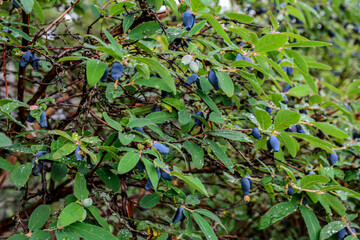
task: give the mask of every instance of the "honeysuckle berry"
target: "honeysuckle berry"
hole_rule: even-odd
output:
[[[157,112],[162,110],[161,107],[162,106],[156,105],[155,104],[151,110],[151,114],[153,112]]]
[[[20,8],[20,5],[18,4],[21,4],[21,0],[13,0],[12,3],[13,7],[18,8]]]
[[[40,157],[49,153],[50,152],[44,151],[39,151],[33,159],[32,163],[34,164],[32,169],[32,173],[34,176],[38,176],[41,170],[42,170],[43,164],[42,160],[39,160]]]
[[[185,83],[190,86],[192,84],[198,80],[198,75],[197,74],[193,74],[189,76]]]
[[[34,68],[32,69],[37,70],[39,67],[39,60],[36,54],[34,53],[32,53],[31,58],[30,65]]]
[[[272,110],[272,108],[267,106],[265,109],[267,113],[268,112],[271,116]]]
[[[195,118],[194,122],[195,126],[201,126],[203,124],[201,120],[200,119],[195,117]],[[204,116],[203,112],[200,111],[195,114],[195,115],[200,117],[204,118]]]
[[[291,196],[294,194],[294,188],[291,186],[289,186],[287,192],[288,195]]]
[[[137,168],[140,173],[143,173],[145,169],[145,165],[143,164],[141,160],[140,159],[136,165]]]
[[[274,152],[278,152],[280,147],[280,143],[276,136],[272,135],[271,137],[270,135],[269,143],[271,147],[274,151]]]
[[[111,70],[111,77],[115,80],[119,80],[121,78],[123,71],[123,65],[118,62],[115,62],[112,67]]]
[[[147,182],[145,186],[145,189],[149,191],[153,186],[152,182],[151,181],[150,176],[147,180]],[[159,180],[161,176],[161,172],[160,169],[156,169],[158,177]]]
[[[220,89],[219,85],[219,81],[214,70],[210,70],[208,75],[208,79],[211,84],[214,88],[215,90],[219,90]]]
[[[251,133],[253,137],[257,139],[261,139],[261,137],[262,139],[261,134],[259,130],[255,125],[252,129],[252,132]]]
[[[305,134],[305,132],[301,126],[302,125],[296,124],[296,129],[297,133],[300,133]]]
[[[346,237],[347,233],[347,228],[346,227],[342,229],[338,232],[338,240],[342,240]]]
[[[40,117],[40,122],[39,124],[41,128],[46,128],[47,126],[47,121],[46,114],[44,110],[42,110],[42,115]]]
[[[93,203],[93,200],[91,198],[87,198],[83,200],[82,199],[81,205],[85,207],[91,207]]]
[[[107,79],[109,74],[109,70],[107,66],[101,78],[100,79],[101,82],[106,82]]]
[[[301,114],[307,114],[307,113],[306,109],[302,109],[298,112]]]
[[[286,95],[282,93],[283,94],[281,94],[284,100],[281,102],[284,104],[288,104],[289,102],[289,101]]]
[[[285,87],[283,88],[283,92],[287,92],[294,86],[292,86],[289,84],[285,85]]]
[[[83,155],[81,153],[80,147],[81,146],[77,145],[75,152],[74,152],[76,160],[79,161],[81,161],[83,157]]]
[[[173,180],[173,176],[172,176],[167,172],[171,172],[169,168],[166,168],[165,171],[161,169],[160,168],[161,173],[161,177],[166,180],[171,180],[169,181]]]
[[[338,156],[336,152],[334,150],[332,154],[331,152],[329,155],[329,161],[331,166],[333,166],[337,161],[338,163]]]
[[[195,73],[197,73],[199,71],[199,67],[197,63],[195,61],[191,61],[189,65],[190,70]]]
[[[308,175],[315,175],[317,174],[313,171],[311,169],[308,173]]]
[[[27,51],[22,57],[21,59],[20,66],[20,67],[24,68],[30,63],[32,56],[32,55],[31,51]]]
[[[175,224],[180,221],[182,221],[186,218],[185,217],[183,213],[183,209],[184,210],[182,206],[180,206],[177,210],[174,217],[173,216],[172,223]]]
[[[154,142],[156,143],[153,143],[153,147],[154,147],[159,151],[157,152],[162,153],[166,154],[169,153],[169,148],[164,145],[164,144],[158,142]]]
[[[250,199],[248,195],[249,195],[249,193],[251,185],[249,179],[247,177],[243,177],[241,181],[241,185],[244,196],[245,194],[244,199],[245,201],[249,201]]]
[[[28,122],[32,122],[31,123],[35,121],[37,119],[35,118],[33,116],[32,117],[29,111],[26,121],[27,119]]]
[[[141,133],[146,134],[142,127],[133,127],[133,130],[135,130]]]
[[[188,32],[189,31],[190,31],[194,25],[195,21],[195,16],[188,10],[186,10],[182,17],[183,23],[183,24]]]
[[[184,55],[181,61],[181,62],[183,65],[187,65],[190,64],[190,63],[192,60],[193,59],[191,55],[185,55],[185,57]]]

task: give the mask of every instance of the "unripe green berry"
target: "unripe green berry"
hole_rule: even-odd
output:
[[[89,207],[92,206],[93,202],[94,201],[90,198],[87,198],[83,200],[81,204],[81,205],[85,207]]]
[[[192,56],[190,55],[185,55],[182,59],[181,61],[183,65],[187,65],[191,63],[190,62],[192,61]]]
[[[191,61],[189,65],[190,70],[194,72],[195,73],[197,73],[199,69],[199,67],[197,63],[193,61]]]

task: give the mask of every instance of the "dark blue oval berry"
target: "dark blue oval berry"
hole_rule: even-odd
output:
[[[173,176],[172,176],[168,173],[169,171],[170,172],[170,169],[168,168],[166,168],[164,172],[164,170],[160,169],[161,173],[161,176],[163,179],[172,181],[173,180]],[[167,171],[168,171],[168,172],[165,172]]]
[[[136,165],[137,168],[140,173],[143,173],[145,168],[145,166],[140,159]]]
[[[208,75],[208,79],[210,83],[211,83],[215,90],[219,90],[220,89],[219,85],[219,81],[216,75],[215,71],[211,70],[210,71]]]
[[[133,130],[135,130],[141,133],[146,134],[143,129],[142,127],[133,127]]]
[[[111,75],[114,80],[119,80],[121,78],[123,71],[123,65],[118,62],[115,62],[112,67],[111,70]]]
[[[301,114],[307,114],[307,113],[306,109],[302,109],[298,112]]]
[[[162,110],[162,108],[158,105],[153,105],[155,106],[151,109],[151,113],[154,112],[158,112]]]
[[[40,122],[39,124],[41,128],[46,128],[47,126],[47,122],[46,115],[44,110],[42,110],[42,114],[40,118]]]
[[[289,102],[289,101],[286,95],[282,93],[283,94],[281,94],[284,100],[281,102],[284,104],[288,104]]]
[[[268,112],[271,116],[272,110],[272,108],[271,108],[267,106],[265,110],[267,111],[265,112]]]
[[[198,75],[197,74],[193,74],[189,76],[185,83],[190,86],[192,84],[197,81],[198,77]]]
[[[101,78],[100,79],[101,82],[106,82],[107,79],[109,74],[109,70],[107,66]]]
[[[330,164],[331,166],[335,164],[337,161],[338,163],[338,156],[334,150],[333,153],[330,154],[329,157]]]
[[[291,196],[294,194],[294,189],[291,185],[290,187],[289,185],[287,193],[290,197]]]
[[[183,209],[184,210],[182,206],[180,206],[177,210],[172,220],[172,223],[175,224],[180,221],[182,221],[186,218],[185,217],[183,213]]]
[[[74,153],[75,153],[75,157],[77,161],[81,161],[83,157],[84,156],[79,153],[80,152],[80,148],[79,145],[78,145]]]
[[[203,124],[201,120],[200,119],[195,117],[195,118],[194,122],[195,126],[201,126]],[[204,116],[203,112],[200,111],[195,114],[196,116],[204,118]]]
[[[261,139],[261,134],[259,130],[255,125],[252,129],[252,133],[251,133],[253,137],[257,139]]]
[[[31,117],[30,111],[29,113],[26,120],[29,122],[31,122],[31,123],[35,121],[37,119],[35,118],[32,116]]]
[[[32,55],[31,51],[27,51],[22,57],[21,59],[20,66],[20,67],[24,68],[30,63],[32,56]]]
[[[342,229],[338,232],[338,240],[343,240],[347,234],[347,228],[346,227]]]
[[[32,69],[37,70],[39,67],[39,60],[36,54],[34,53],[32,53],[31,58],[30,65],[34,68]]]
[[[288,84],[286,85],[285,85],[284,89],[283,87],[283,92],[287,92],[293,87],[289,84]]]
[[[276,136],[272,135],[269,140],[269,142],[271,146],[271,148],[275,151],[273,152],[278,152],[280,147],[280,143]]]
[[[188,32],[189,31],[190,31],[193,26],[194,26],[195,20],[195,16],[188,10],[186,10],[182,17],[183,23],[183,24]]]
[[[163,153],[165,154],[169,153],[169,148],[162,144],[163,143],[155,142],[157,143],[153,143],[153,146],[157,149],[159,153]]]
[[[317,174],[313,171],[311,169],[308,173],[308,175],[315,175]]]
[[[305,134],[305,132],[301,126],[302,125],[296,124],[296,129],[297,133],[300,133]]]
[[[248,178],[247,177],[243,177],[241,181],[241,185],[242,189],[244,195],[248,195],[250,190],[250,182]]]

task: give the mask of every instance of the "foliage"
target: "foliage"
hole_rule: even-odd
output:
[[[346,5],[340,1],[249,1],[232,4],[232,9],[223,9],[216,1],[204,0],[181,1],[178,5],[175,0],[117,1],[15,0],[2,2],[0,33],[3,48],[0,111],[0,136],[1,200],[5,209],[0,225],[1,234],[10,239],[182,239],[336,239],[339,231],[350,239],[357,239],[360,192],[359,186],[360,126],[359,77],[360,10],[359,1],[347,1]]]

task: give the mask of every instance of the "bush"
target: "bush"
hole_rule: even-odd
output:
[[[359,184],[359,158],[360,80],[355,80],[359,75],[359,2],[351,1],[346,5],[338,1],[320,2],[270,1],[263,3],[256,1],[233,3],[230,10],[223,10],[216,1],[200,0],[183,1],[178,5],[174,0],[124,1],[72,1],[17,0],[4,2],[1,11],[0,35],[3,47],[0,110],[2,132],[0,136],[1,202],[3,207],[0,224],[1,235],[14,239],[201,239],[356,239],[360,195]]]

